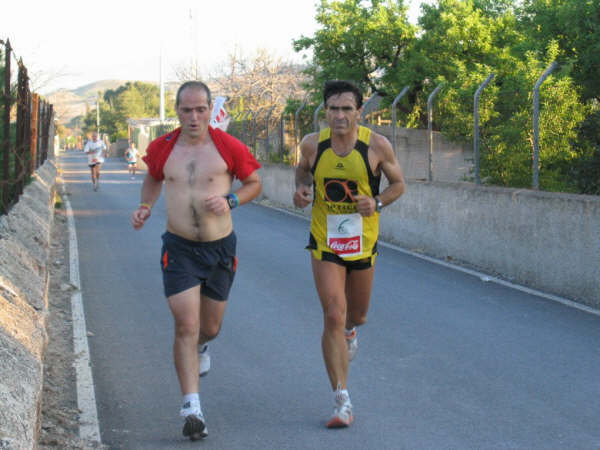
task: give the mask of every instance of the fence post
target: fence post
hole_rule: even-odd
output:
[[[285,112],[282,112],[280,119],[280,129],[279,127],[280,134],[279,138],[280,138],[279,152],[279,156],[282,163],[283,162],[284,144],[284,140],[285,132],[284,128],[285,126],[285,122],[284,118],[285,116]]]
[[[491,73],[486,79],[478,88],[474,96],[474,152],[475,174],[475,184],[481,184],[480,175],[480,167],[479,144],[479,99],[482,91],[490,82],[494,77],[494,73]]]
[[[17,114],[15,144],[15,196],[18,197],[23,193],[25,183],[31,174],[29,170],[30,165],[27,160],[29,154],[29,150],[25,145],[25,105],[26,95],[24,87],[25,82],[21,65],[19,65],[17,84]]]
[[[38,141],[38,123],[39,101],[39,96],[37,93],[33,93],[32,98],[31,123],[31,152],[35,161],[35,168],[39,167]]]
[[[10,109],[11,105],[10,78],[11,71],[10,66],[11,49],[9,40],[6,41],[5,48],[5,69],[4,92],[4,102],[3,129],[4,136],[3,149],[3,172],[2,177],[0,180],[0,187],[2,187],[2,212],[7,212],[10,201],[9,195],[10,191],[10,179],[9,172],[10,166],[9,162],[10,152]]]
[[[262,108],[259,108],[257,111],[252,113],[253,129],[253,135],[252,146],[255,152],[256,157],[258,157],[258,153],[259,153],[256,145],[257,139],[257,123],[256,119],[260,112],[261,112]]]
[[[429,145],[428,168],[428,181],[432,182],[433,176],[433,131],[432,127],[433,119],[433,114],[432,107],[434,98],[438,93],[441,89],[443,84],[441,82],[434,90],[430,95],[427,102],[428,116],[428,127]]]
[[[395,154],[397,149],[396,140],[396,123],[397,119],[396,106],[399,101],[409,90],[409,86],[407,84],[402,90],[396,97],[392,103],[391,107],[392,109],[392,145]]]
[[[365,118],[367,114],[369,104],[375,101],[378,96],[379,98],[379,93],[375,92],[375,93],[371,95],[367,101],[363,104],[362,109],[361,118],[361,122],[364,122]]]
[[[533,189],[539,189],[539,91],[541,86],[545,80],[557,66],[557,62],[552,62],[548,68],[543,73],[537,81],[534,87],[533,98],[533,129],[534,133],[533,142]]]
[[[249,117],[251,113],[251,111],[246,111],[248,112],[243,112],[241,116],[242,126],[242,139],[247,146],[247,140],[249,140],[249,130],[250,126]]]
[[[295,127],[294,134],[295,147],[294,154],[294,166],[299,162],[299,156],[300,152],[299,149],[300,139],[299,134],[300,132],[299,115],[302,110],[307,104],[307,100],[305,99],[300,106],[296,111],[294,115],[294,129]]]
[[[324,106],[324,104],[322,101],[321,103],[316,109],[313,115],[313,121],[314,131],[319,133],[320,129],[318,121],[318,115],[321,110]]]
[[[269,128],[269,123],[270,117],[272,113],[276,106],[272,106],[269,110],[266,115],[265,121],[266,133],[266,146],[267,160],[269,160],[270,154],[270,149]]]

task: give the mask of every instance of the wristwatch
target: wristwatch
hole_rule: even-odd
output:
[[[380,213],[383,207],[384,206],[382,202],[379,198],[380,197],[374,197],[375,203],[375,211],[379,213]]]
[[[226,196],[225,197],[226,200],[230,209],[233,209],[239,205],[239,200],[236,194],[235,193],[231,193]]]

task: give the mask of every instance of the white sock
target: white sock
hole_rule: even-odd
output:
[[[348,390],[346,389],[336,389],[334,392],[334,401],[336,404],[341,405],[345,403],[350,403],[350,399]]]
[[[192,393],[183,395],[183,401],[181,411],[183,415],[196,414],[200,413],[201,410],[200,405],[200,398],[199,393]],[[185,410],[185,414],[184,413]]]

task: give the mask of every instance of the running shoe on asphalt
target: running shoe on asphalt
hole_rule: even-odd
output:
[[[356,354],[358,348],[357,331],[354,327],[352,331],[349,335],[346,331],[345,335],[348,351],[349,361],[353,360]]]
[[[188,401],[181,409],[180,413],[185,419],[184,426],[182,432],[185,437],[189,437],[193,441],[204,438],[208,435],[204,417],[199,404],[193,408]]]
[[[199,346],[198,350],[199,372],[199,376],[202,377],[206,375],[209,371],[211,366],[211,362],[210,355],[208,349],[208,344],[204,344],[203,346]]]
[[[344,428],[350,426],[354,419],[352,411],[352,405],[348,395],[340,392],[336,392],[335,399],[335,403],[336,403],[333,414],[330,420],[326,424],[327,428]]]

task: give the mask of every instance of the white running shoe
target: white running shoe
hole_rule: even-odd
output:
[[[207,429],[204,417],[199,403],[191,405],[191,402],[187,402],[182,407],[179,414],[185,418],[184,426],[182,432],[185,437],[189,437],[193,441],[201,439],[208,435]]]
[[[331,418],[326,424],[327,428],[344,428],[349,426],[353,421],[352,405],[348,396],[349,395],[336,390],[335,399],[335,404],[334,411]]]
[[[345,332],[346,341],[348,350],[349,361],[352,361],[354,358],[358,349],[357,331],[356,328],[353,328],[352,332],[348,334],[349,333]]]
[[[206,375],[209,371],[211,366],[211,362],[210,355],[208,349],[208,344],[204,344],[203,346],[199,346],[198,349],[199,372],[199,376],[202,377]]]

